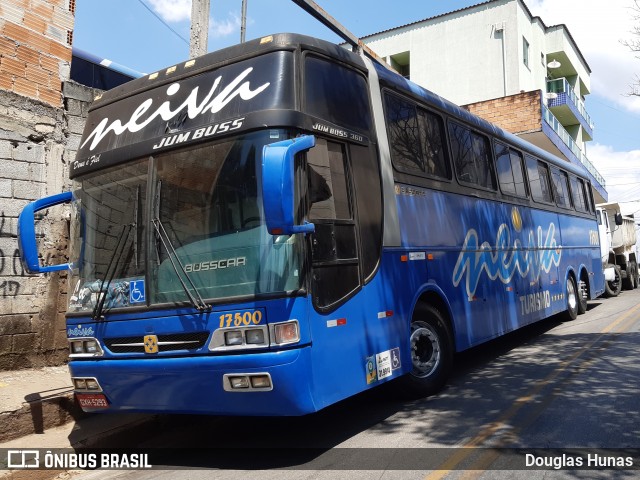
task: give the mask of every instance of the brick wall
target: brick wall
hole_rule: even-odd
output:
[[[11,91],[56,107],[62,106],[61,84],[68,79],[71,59],[71,46],[74,18],[75,0],[0,0],[0,89]]]
[[[541,91],[537,91],[525,92],[510,96],[466,105],[463,107],[472,113],[512,133],[516,134],[540,131],[542,127]]]

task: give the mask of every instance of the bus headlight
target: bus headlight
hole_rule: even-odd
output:
[[[247,389],[251,386],[250,385],[249,377],[245,376],[230,376],[229,379],[230,384],[232,389]]]
[[[76,390],[86,390],[87,388],[86,383],[86,379],[82,378],[75,378],[73,379],[74,387]]]
[[[225,332],[225,345],[229,346],[243,345],[243,336],[242,331],[238,330],[234,330]]]
[[[103,356],[103,350],[97,338],[87,337],[85,338],[76,338],[68,339],[70,350],[70,357],[90,357]]]
[[[84,353],[83,341],[71,341],[70,344],[71,354],[80,354]]]
[[[86,353],[90,353],[93,354],[97,353],[100,349],[97,340],[87,340],[84,344],[84,348]]]
[[[270,374],[267,372],[261,372],[257,373],[241,373],[223,374],[223,389],[227,392],[264,392],[273,390],[273,383]]]
[[[209,351],[218,351],[265,348],[269,347],[269,331],[266,325],[253,326],[226,328],[216,329],[213,333],[209,346]]]
[[[98,381],[95,377],[72,377],[73,386],[76,391],[87,392],[102,392],[102,389]]]
[[[273,345],[284,345],[300,342],[300,332],[298,320],[292,320],[290,321],[284,322],[271,325],[273,333],[272,338]]]
[[[264,331],[260,329],[248,329],[246,332],[246,340],[247,344],[265,344]]]
[[[87,390],[100,390],[100,387],[96,379],[92,378],[88,378],[87,380],[86,378],[86,386]]]

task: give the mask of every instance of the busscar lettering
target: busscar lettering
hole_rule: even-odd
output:
[[[198,263],[188,264],[185,265],[185,272],[189,273],[192,272],[197,272],[230,268],[237,267],[246,266],[246,257],[237,257],[233,258],[207,261]]]
[[[82,149],[88,144],[92,152],[111,131],[116,137],[126,132],[135,133],[142,130],[159,117],[166,123],[185,111],[189,119],[193,119],[208,112],[212,114],[218,113],[236,97],[246,101],[251,100],[269,87],[270,82],[265,83],[255,89],[251,88],[249,81],[244,81],[253,70],[252,66],[242,72],[215,96],[215,94],[222,81],[222,75],[216,78],[204,99],[199,104],[197,99],[200,86],[196,86],[179,106],[172,108],[170,100],[165,101],[153,111],[154,101],[151,97],[144,101],[138,106],[127,120],[116,119],[111,121],[108,117],[104,118],[85,139],[81,146]],[[166,96],[171,97],[177,94],[181,87],[180,83],[173,83],[166,89]],[[229,124],[225,127],[229,130]]]

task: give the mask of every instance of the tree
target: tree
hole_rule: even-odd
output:
[[[634,5],[630,7],[632,11],[632,16],[635,21],[635,25],[631,31],[632,35],[636,38],[622,41],[623,45],[627,46],[632,51],[638,54],[637,56],[640,60],[640,0],[633,0]],[[635,96],[640,96],[640,75],[636,75],[634,82],[631,86],[631,90],[628,94]]]

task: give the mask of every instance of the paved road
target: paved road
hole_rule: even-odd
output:
[[[114,446],[133,448],[167,448],[166,467],[216,467],[214,478],[306,478],[310,479],[339,478],[429,479],[444,478],[576,478],[640,478],[640,470],[563,472],[539,470],[508,472],[495,469],[524,467],[524,452],[503,452],[499,448],[558,449],[568,458],[577,454],[572,448],[636,448],[634,463],[640,468],[640,289],[623,293],[617,298],[590,302],[588,313],[566,324],[555,317],[458,356],[453,377],[442,394],[420,401],[406,402],[393,397],[391,388],[373,390],[333,406],[317,414],[299,418],[230,418],[191,416],[165,416],[142,431],[131,432]],[[213,471],[191,470],[176,471],[99,471],[80,474],[83,480],[97,478],[211,478]],[[536,450],[539,458],[549,451]],[[618,450],[608,454],[620,459]],[[195,452],[191,448],[214,448]],[[246,471],[250,463],[257,469]]]

